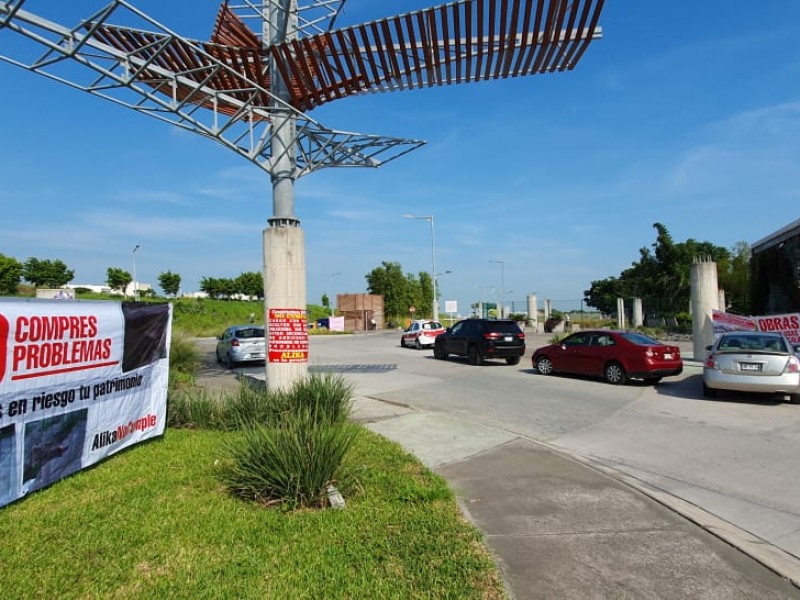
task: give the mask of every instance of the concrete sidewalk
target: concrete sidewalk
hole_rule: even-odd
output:
[[[352,417],[378,433],[401,444],[435,472],[446,478],[456,493],[463,510],[483,533],[498,562],[510,595],[515,599],[657,598],[661,599],[716,598],[800,598],[800,590],[791,582],[800,583],[800,561],[761,543],[691,506],[682,506],[678,500],[647,493],[638,485],[547,446],[499,429],[464,421],[448,415],[417,410],[364,397],[355,398]],[[709,532],[729,529],[729,543]],[[744,547],[749,555],[732,545]]]

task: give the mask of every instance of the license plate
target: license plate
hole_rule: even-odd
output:
[[[739,368],[743,371],[760,371],[761,369],[761,364],[757,363],[741,363]]]
[[[262,353],[254,353],[251,355],[255,358],[263,358],[264,356],[264,354]]]
[[[505,342],[511,342],[513,341],[513,337],[511,336],[505,336],[504,339]]]
[[[673,354],[671,353],[665,353],[664,355],[664,359],[669,360],[670,360],[673,358]]]

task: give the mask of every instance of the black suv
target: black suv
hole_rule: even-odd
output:
[[[525,335],[516,322],[509,320],[467,319],[458,322],[443,333],[437,336],[434,345],[434,357],[438,359],[445,359],[451,354],[468,357],[470,363],[474,365],[481,365],[485,359],[502,358],[510,365],[518,364],[525,351]]]

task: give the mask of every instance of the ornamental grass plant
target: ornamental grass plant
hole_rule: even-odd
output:
[[[194,395],[184,390],[175,390],[168,404],[168,423],[173,426],[215,429],[239,432],[226,440],[223,457],[219,462],[218,476],[229,491],[246,499],[270,505],[279,504],[289,508],[324,506],[327,496],[326,489],[342,477],[342,463],[354,439],[356,426],[348,421],[354,389],[340,375],[329,373],[313,373],[286,390],[269,390],[260,385],[242,384],[235,393],[213,397],[205,393]]]
[[[358,426],[348,421],[320,421],[315,413],[306,407],[297,411],[285,413],[279,423],[267,424],[253,424],[239,434],[228,439],[224,447],[224,457],[219,464],[219,477],[230,491],[240,497],[269,505],[280,504],[288,508],[326,507],[328,500],[326,488],[339,482],[345,458],[357,434]]]

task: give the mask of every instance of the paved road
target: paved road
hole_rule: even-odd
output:
[[[549,336],[528,334],[529,349],[521,365],[510,367],[501,362],[474,368],[461,360],[436,361],[429,352],[400,348],[399,333],[379,333],[353,336],[314,336],[311,340],[311,367],[337,370],[356,383],[358,394],[488,426],[550,445],[609,468],[654,489],[686,501],[687,507],[697,506],[754,535],[752,543],[768,542],[796,557],[800,556],[800,480],[797,456],[800,451],[800,406],[743,396],[709,400],[701,397],[699,364],[687,360],[685,374],[652,387],[636,383],[620,387],[582,378],[539,376],[530,366],[532,348],[546,343]],[[691,345],[685,344],[683,352],[691,352]],[[262,365],[250,369],[263,373]],[[217,368],[208,364],[210,375]]]

